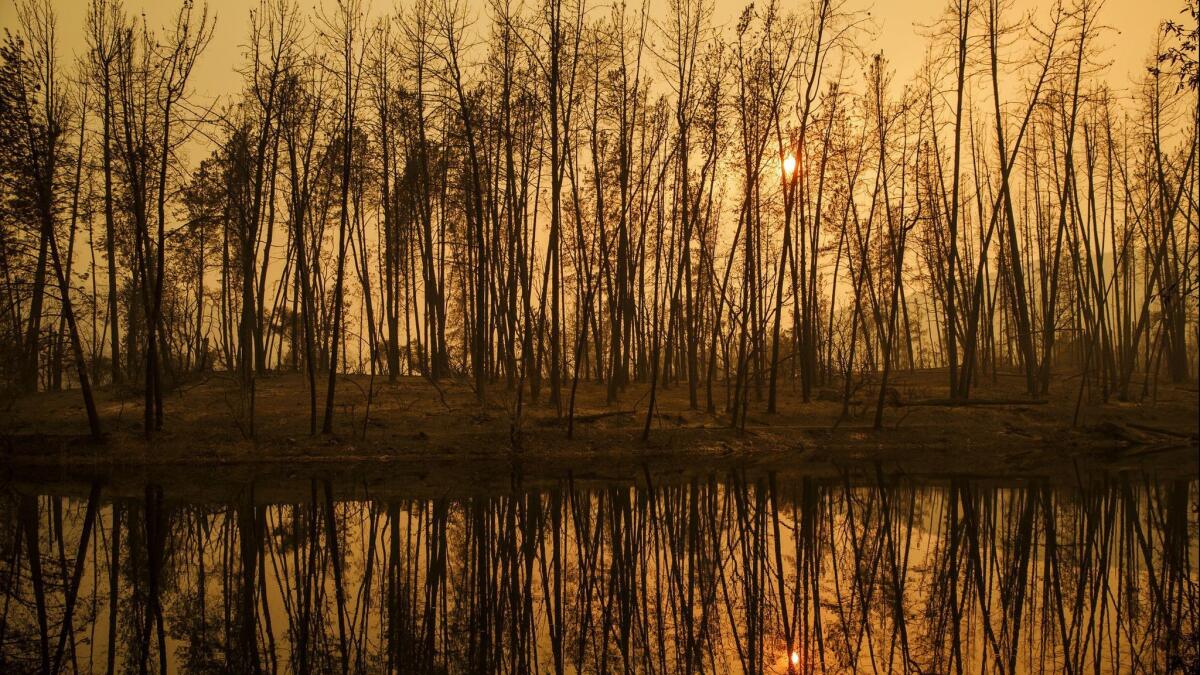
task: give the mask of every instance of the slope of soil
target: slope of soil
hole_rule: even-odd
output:
[[[232,376],[217,372],[176,388],[165,401],[165,428],[148,440],[143,436],[141,396],[135,391],[106,388],[96,393],[106,437],[101,443],[90,440],[78,391],[44,393],[0,403],[0,462],[13,477],[56,471],[151,471],[168,467],[203,467],[209,477],[244,466],[274,465],[288,471],[322,471],[353,464],[450,483],[504,482],[517,470],[529,476],[571,473],[582,478],[626,477],[640,471],[701,471],[728,467],[768,469],[878,461],[914,473],[1020,476],[1044,474],[1071,475],[1080,469],[1144,470],[1190,478],[1197,475],[1198,396],[1194,384],[1179,387],[1161,384],[1140,403],[1101,400],[1100,392],[1080,391],[1079,377],[1056,380],[1044,400],[1029,400],[1019,376],[1001,374],[980,384],[967,404],[947,400],[944,370],[896,374],[880,430],[872,429],[877,388],[864,387],[854,393],[848,416],[841,418],[840,391],[821,389],[808,404],[788,388],[782,392],[778,414],[768,414],[752,390],[746,429],[731,429],[727,415],[705,413],[705,391],[699,391],[700,410],[690,409],[686,384],[661,388],[648,442],[642,440],[649,391],[644,385],[630,386],[614,405],[606,405],[604,385],[580,382],[576,396],[573,439],[567,440],[569,388],[565,389],[562,415],[546,402],[546,387],[538,403],[520,400],[500,382],[493,385],[485,406],[464,382],[447,381],[435,386],[420,378],[340,377],[335,407],[335,434],[309,434],[309,394],[304,378],[289,373],[256,380],[252,435],[248,392]],[[717,409],[724,409],[726,390],[714,390]],[[325,393],[318,390],[319,414]]]

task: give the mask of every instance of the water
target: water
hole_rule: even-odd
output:
[[[656,672],[1158,672],[1196,668],[1199,607],[1197,480],[1157,481],[1144,476],[1096,476],[1055,483],[1034,479],[916,479],[865,467],[810,476],[733,473],[659,480],[648,473],[631,483],[590,483],[563,478],[476,494],[468,486],[438,494],[384,481],[258,478],[204,486],[200,472],[177,482],[12,483],[0,494],[0,671],[117,672]]]

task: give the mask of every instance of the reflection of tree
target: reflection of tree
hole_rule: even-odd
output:
[[[43,499],[29,495],[13,496],[0,502],[0,536],[3,540],[0,549],[3,565],[0,569],[0,593],[3,597],[0,621],[0,670],[45,670],[77,663],[76,649],[87,644],[87,639],[67,640],[67,634],[94,622],[100,607],[79,602],[79,588],[87,557],[86,546],[91,543],[96,517],[98,487],[93,487],[91,499],[73,505],[58,497]],[[85,530],[77,526],[86,523]]]
[[[198,506],[181,509],[176,520],[172,539],[177,542],[172,562],[180,583],[173,602],[169,604],[167,611],[168,636],[181,645],[176,654],[180,662],[180,669],[191,672],[212,672],[220,669],[227,648],[224,631],[220,630],[223,618],[223,603],[210,602],[210,587],[223,581],[225,575],[215,575],[209,557],[215,555],[223,558],[228,554],[229,530],[226,526],[223,510]]]
[[[256,503],[252,489],[235,505],[166,505],[160,492],[99,507],[99,501],[13,496],[0,502],[0,647],[4,671],[26,672],[61,657],[64,669],[103,671],[104,641],[116,645],[120,672],[167,669],[182,671],[408,672],[649,671],[915,670],[1013,672],[1042,662],[1053,670],[1185,669],[1194,666],[1197,618],[1196,483],[1140,484],[1110,479],[1067,489],[1035,484],[1000,487],[966,479],[926,485],[876,474],[874,478],[846,473],[836,480],[788,482],[730,474],[729,479],[582,489],[568,481],[549,491],[449,500],[342,501],[329,483],[314,483],[307,499],[281,506]],[[119,550],[116,632],[104,640],[112,545]],[[55,655],[74,583],[81,538],[85,540],[79,601],[73,605],[72,638]],[[158,635],[155,607],[161,602],[169,644]],[[83,538],[92,502],[96,504],[93,533]]]

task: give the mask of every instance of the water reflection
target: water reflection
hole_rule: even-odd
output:
[[[427,499],[376,498],[314,480],[285,503],[265,503],[250,484],[233,503],[180,503],[153,484],[135,498],[110,496],[97,482],[85,497],[44,496],[10,487],[0,499],[0,672],[657,672],[1045,672],[1186,670],[1197,665],[1197,482],[1102,478],[1065,487],[1036,483],[956,480],[927,483],[875,471],[829,479],[726,475],[660,485],[648,475],[636,485],[581,487],[568,478],[547,490],[514,489],[504,496]]]

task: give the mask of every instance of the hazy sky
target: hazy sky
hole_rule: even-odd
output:
[[[1114,87],[1123,88],[1140,75],[1160,23],[1166,18],[1179,18],[1184,0],[1106,0],[1101,11],[1102,23],[1109,27],[1102,39],[1106,57],[1113,62],[1107,78]],[[873,45],[862,45],[870,53],[881,48],[896,70],[896,83],[906,82],[918,67],[929,42],[922,27],[937,19],[947,5],[946,0],[864,0],[860,3],[851,0],[851,5],[868,10],[877,27],[878,38]],[[247,35],[247,8],[258,4],[252,0],[208,0],[209,9],[217,15],[217,28],[212,42],[197,65],[193,78],[196,93],[204,98],[230,94],[237,89],[237,72]],[[69,59],[82,52],[84,16],[88,0],[52,0],[58,16],[59,38],[63,56]],[[178,5],[177,0],[124,0],[129,12],[144,13],[152,26],[160,27],[170,20]],[[716,0],[715,22],[731,25],[747,3],[742,0]],[[1015,21],[1027,12],[1048,12],[1053,3],[1043,0],[1016,0],[1008,20]],[[0,27],[11,28],[14,24],[13,0],[0,0]],[[392,11],[399,3],[388,0],[368,0],[372,16]],[[471,13],[477,17],[488,4],[483,0],[466,0]],[[310,10],[323,2],[332,5],[334,0],[301,0],[301,6]],[[783,0],[782,7],[800,6],[801,2]],[[606,5],[608,0],[593,0],[592,5]],[[652,9],[660,4],[650,0]],[[630,1],[631,8],[639,3]]]

